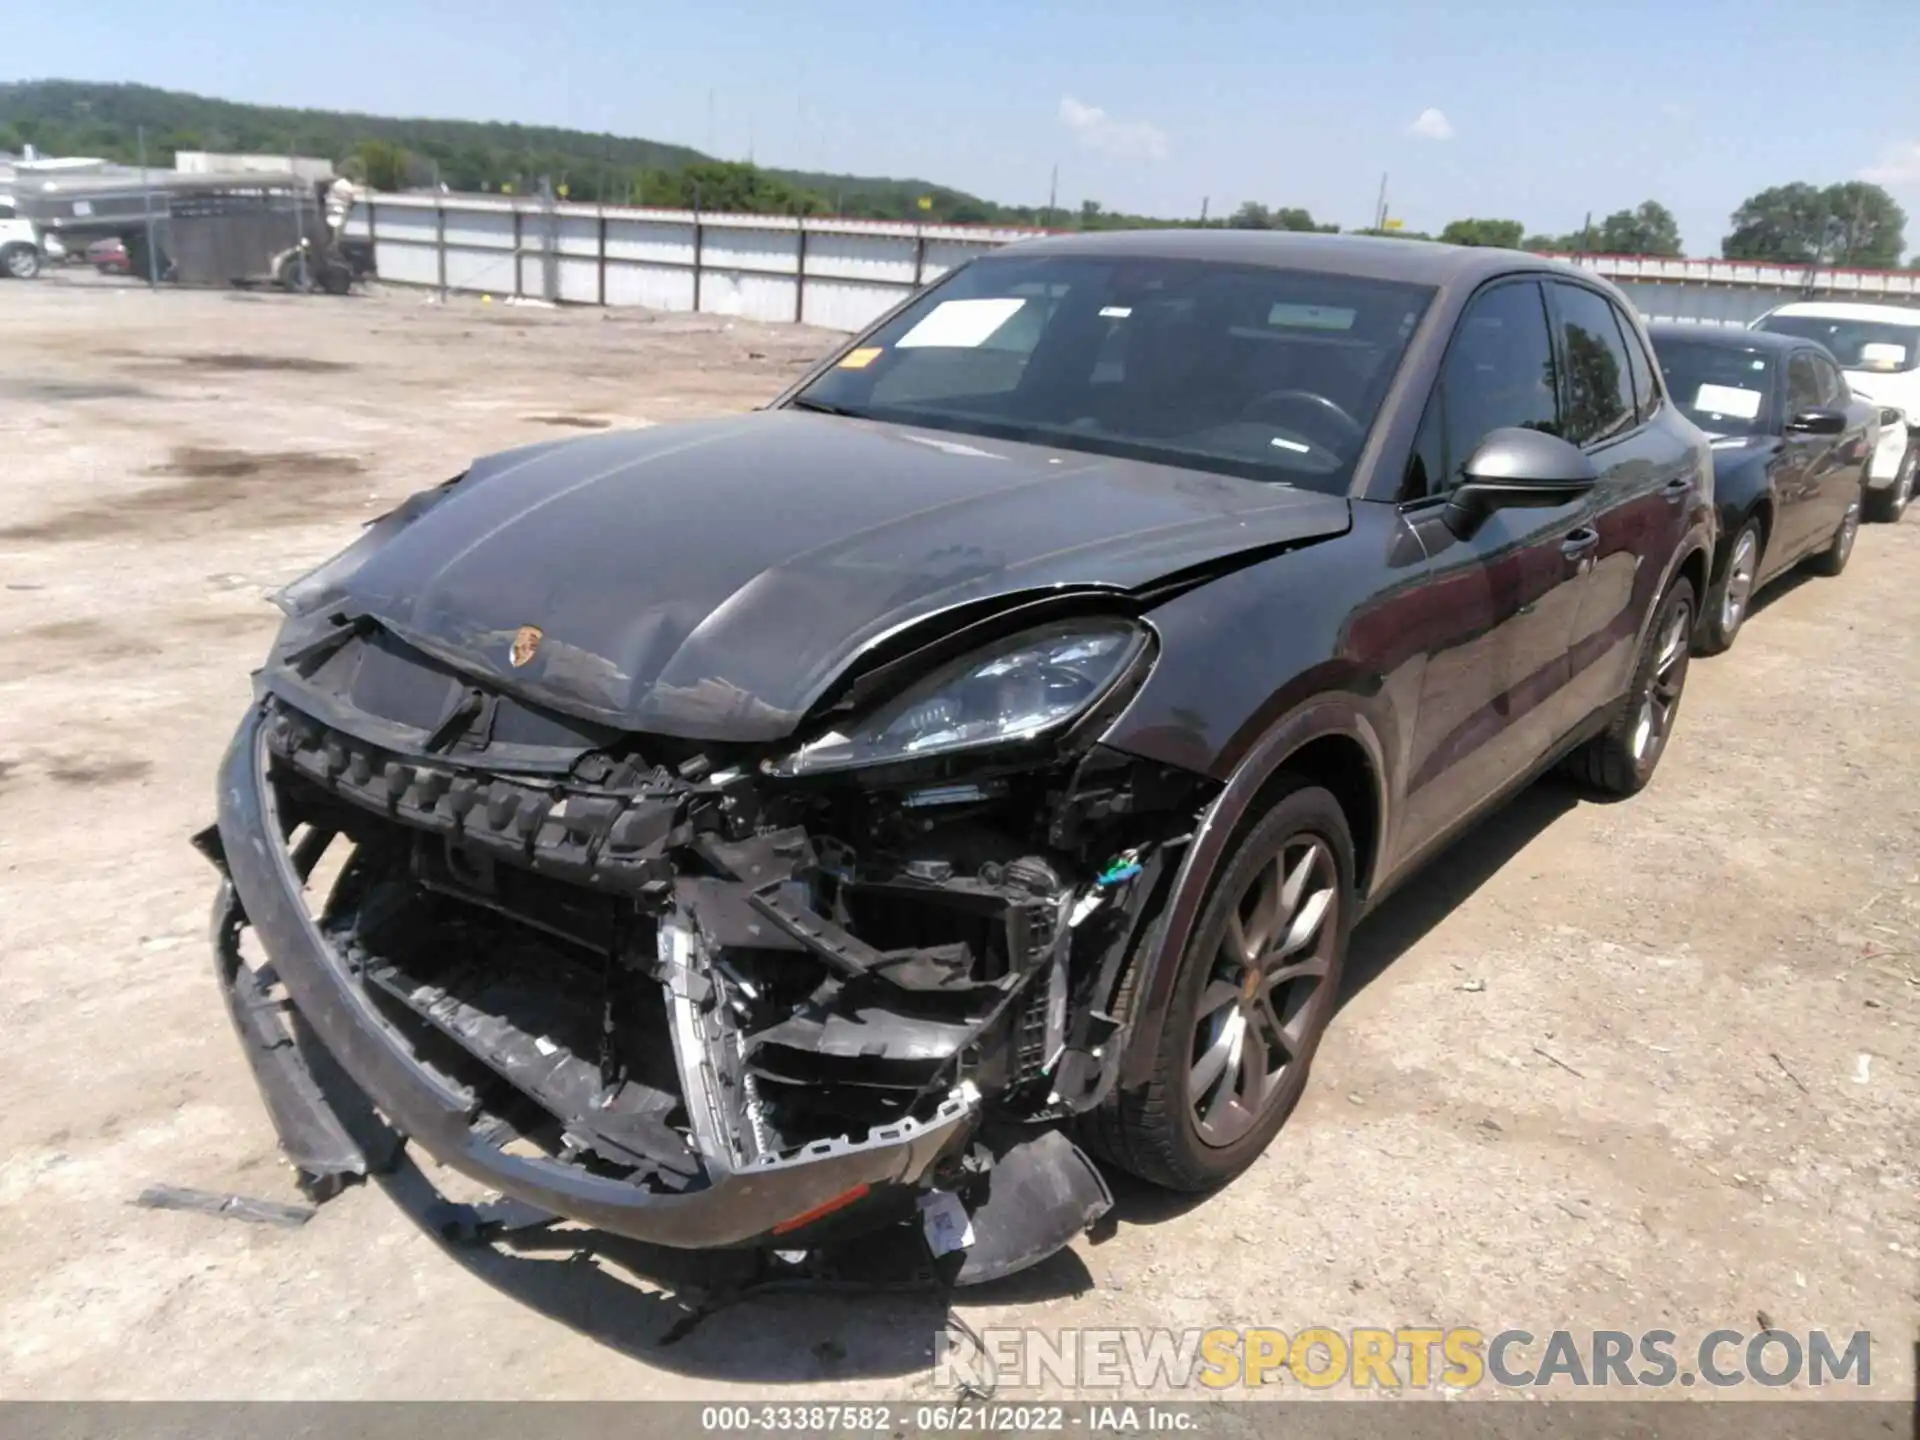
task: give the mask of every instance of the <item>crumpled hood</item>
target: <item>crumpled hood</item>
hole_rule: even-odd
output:
[[[544,444],[483,459],[437,503],[401,527],[345,581],[336,607],[367,613],[411,644],[555,708],[625,728],[713,740],[768,741],[790,733],[823,690],[867,645],[902,626],[968,602],[1083,586],[1123,591],[1238,552],[1339,534],[1351,524],[1347,500],[1279,485],[1055,449],[784,410]],[[514,636],[525,625],[544,632],[537,654],[523,669],[509,662]]]

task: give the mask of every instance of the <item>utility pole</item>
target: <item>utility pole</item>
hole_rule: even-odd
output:
[[[150,289],[157,289],[157,253],[155,238],[151,186],[147,166],[143,126],[136,126],[136,132],[139,164],[141,173],[148,276]]]
[[[1210,197],[1203,196],[1199,222],[1200,228],[1206,228],[1208,221],[1208,209]]]
[[[1051,175],[1049,194],[1043,228],[1052,228],[1053,218],[1057,197],[1058,164],[1054,162]]]
[[[1587,211],[1583,227],[1583,245],[1585,252],[1591,254],[1594,247],[1593,238],[1592,211]]]
[[[1384,230],[1387,216],[1387,195],[1388,175],[1384,171],[1380,184],[1373,227],[1376,231]]]

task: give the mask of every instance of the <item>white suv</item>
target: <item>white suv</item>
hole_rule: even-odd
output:
[[[1868,519],[1898,521],[1913,495],[1920,458],[1920,307],[1850,302],[1805,301],[1781,305],[1754,322],[1750,328],[1817,340],[1836,357],[1855,396],[1899,413],[1897,423],[1885,415],[1869,473],[1867,503]]]
[[[31,279],[39,273],[45,254],[37,229],[32,222],[19,217],[10,196],[0,195],[0,274],[19,279]]]

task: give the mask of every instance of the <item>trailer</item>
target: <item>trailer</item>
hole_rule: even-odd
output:
[[[133,275],[183,285],[220,286],[277,285],[290,290],[345,294],[353,284],[376,274],[372,245],[342,233],[357,191],[345,179],[316,179],[289,171],[282,174],[162,172],[21,177],[14,198],[22,215],[72,251],[109,237],[122,242]]]

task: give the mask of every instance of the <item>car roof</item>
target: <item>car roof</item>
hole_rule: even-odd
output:
[[[994,253],[998,255],[1023,256],[1055,255],[1124,259],[1198,260],[1217,263],[1293,268],[1362,278],[1403,281],[1440,287],[1475,284],[1494,275],[1526,270],[1575,276],[1581,273],[1572,266],[1526,252],[1377,236],[1281,231],[1164,229],[1074,233],[1018,242]]]
[[[1796,316],[1812,318],[1863,321],[1920,326],[1920,307],[1856,302],[1801,301],[1788,303],[1775,308],[1769,314]]]
[[[1817,342],[1799,337],[1749,329],[1744,327],[1706,322],[1684,322],[1667,321],[1648,324],[1647,331],[1657,350],[1663,341],[1682,341],[1712,345],[1724,348],[1778,353],[1799,348],[1819,348]]]

